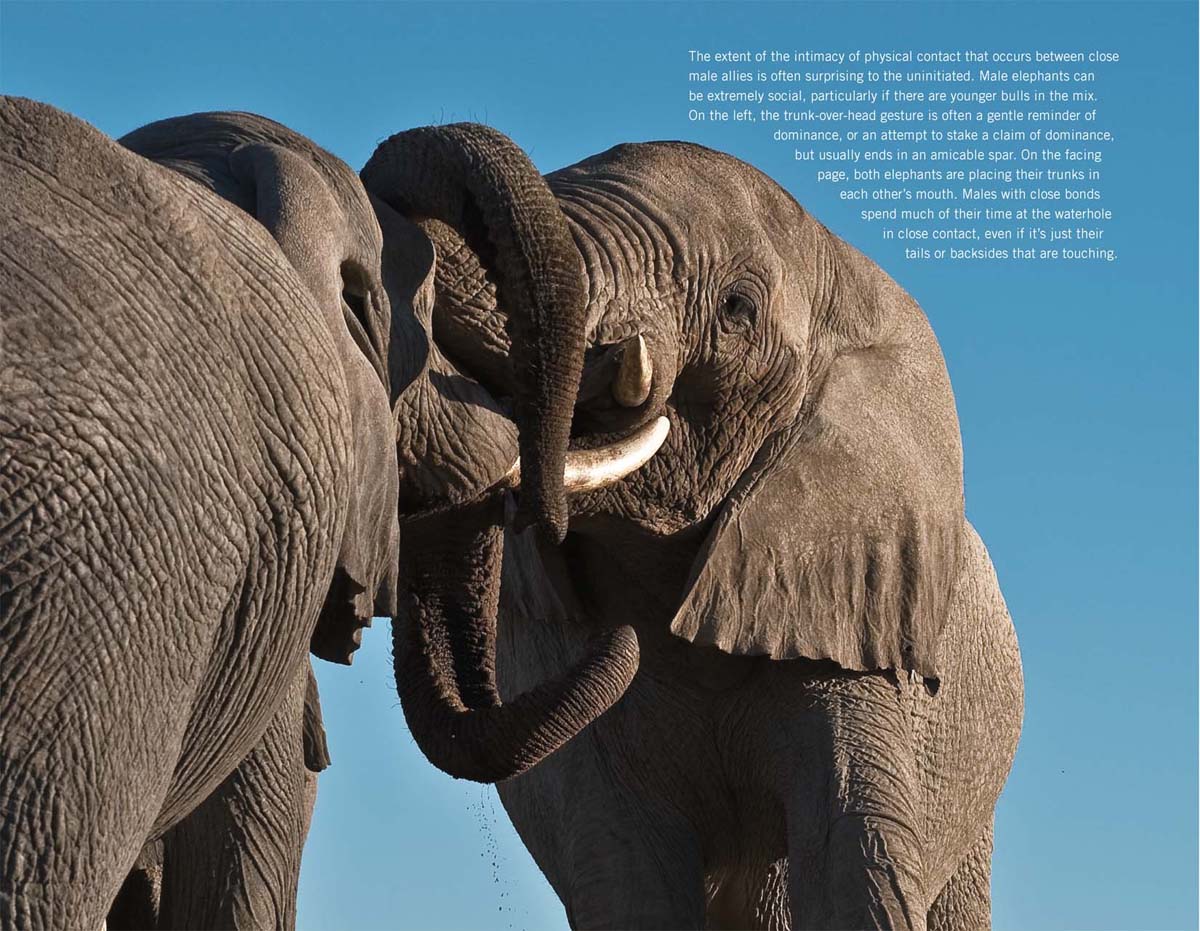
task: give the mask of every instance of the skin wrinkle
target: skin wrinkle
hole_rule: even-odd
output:
[[[963,518],[959,436],[941,356],[917,306],[877,268],[810,218],[772,181],[734,160],[691,145],[657,143],[620,147],[550,176],[587,266],[590,341],[643,332],[666,390],[645,413],[668,413],[672,432],[654,460],[615,486],[574,501],[572,531],[557,563],[508,536],[497,665],[503,696],[557,673],[577,654],[585,632],[621,622],[639,630],[642,668],[622,700],[575,740],[533,770],[500,786],[501,800],[577,927],[690,927],[709,926],[862,927],[934,927],[937,893],[981,866],[969,849],[986,827],[1012,758],[1020,722],[1019,660],[986,553]],[[722,297],[739,278],[759,306],[752,344],[739,341],[743,327],[719,316]],[[940,690],[876,671],[894,667],[928,672],[930,637],[939,643]],[[986,914],[986,889],[963,879],[971,901],[951,914]],[[697,625],[667,633],[682,596]],[[790,894],[777,868],[791,852]],[[663,229],[678,230],[673,248],[663,246]],[[542,619],[551,600],[563,614]]]
[[[382,243],[375,215],[361,215],[370,205],[357,180],[344,164],[280,125],[249,114],[204,114],[165,121],[126,136],[123,142],[153,151],[153,133],[184,138],[191,159],[208,159],[216,169],[210,174],[225,197],[238,201],[247,183],[257,190],[257,205],[242,198],[243,207],[268,211],[262,218],[298,271],[307,273],[311,289],[320,296],[330,334],[341,340],[346,374],[356,396],[354,433],[359,436],[358,451],[368,461],[378,457],[387,440],[374,438],[370,412],[358,423],[360,409],[366,410],[361,382],[371,382],[383,372],[379,356],[387,339],[387,306],[377,272],[371,273],[366,266],[378,267]],[[362,599],[355,597],[354,612],[359,619],[370,615],[370,590],[377,582],[368,577],[372,572],[362,565],[363,531],[360,518],[354,521],[354,544],[345,564],[347,581],[338,591],[364,592]],[[337,294],[338,287],[367,295],[365,325],[375,345],[364,345],[357,336],[351,337],[344,328],[361,329]],[[387,493],[374,489],[378,480],[356,465],[356,477],[364,503],[369,498],[379,513],[388,513]],[[233,139],[269,139],[273,145],[238,145],[229,157]],[[331,631],[322,634],[322,643],[336,652],[338,635]],[[318,171],[306,169],[293,153],[309,153]],[[207,124],[225,128],[214,147]],[[340,206],[329,197],[325,187],[342,192]],[[313,209],[321,210],[322,222],[314,224],[310,215]],[[367,353],[366,365],[375,367],[374,375],[367,372],[359,353]],[[339,233],[324,222],[330,218],[343,229]],[[171,162],[177,168],[187,167],[178,160]],[[262,248],[250,238],[250,248]]]
[[[244,871],[243,884],[237,888],[235,899],[248,901],[252,895],[269,897],[278,904],[281,895],[294,902],[294,875],[289,892],[286,883],[273,882],[267,887],[262,876],[255,877],[248,865]],[[295,439],[283,433],[273,438],[269,428],[264,437],[277,465],[283,468],[284,474],[295,474],[292,465],[292,461],[299,455],[301,472],[308,466],[303,443],[297,445]],[[282,516],[297,509],[303,517],[307,498],[303,485],[291,484],[290,493],[296,500],[296,506],[279,497],[268,497],[265,502],[264,518],[282,530],[286,522],[281,520]],[[351,257],[343,267],[344,273],[353,276],[358,283],[353,286],[370,290],[370,284],[364,284],[366,273]],[[269,831],[256,841],[253,837],[247,838],[246,844],[271,845],[271,835]],[[299,548],[303,549],[306,536],[314,531],[306,524],[301,528]],[[298,869],[299,842],[290,837],[288,842],[295,846],[291,855]],[[257,788],[264,793],[264,801],[269,802],[269,786],[261,785]],[[380,238],[372,217],[370,226],[375,230],[375,239]],[[334,324],[335,328],[342,326],[340,312],[337,320]],[[251,358],[251,365],[259,365],[258,360]],[[341,171],[349,176],[348,169],[342,166]],[[292,543],[286,548],[293,551],[296,547]],[[374,304],[374,298],[369,298],[368,303]],[[268,362],[268,368],[275,364]]]
[[[73,566],[67,565],[69,566],[63,566],[68,568],[66,569],[73,569]]]
[[[670,280],[671,255],[658,245],[662,238],[674,238],[668,230],[659,227],[643,212],[615,197],[607,199],[602,192],[588,192],[586,199],[582,192],[572,197],[569,185],[560,185],[557,192],[560,197],[564,213],[582,235],[588,237],[591,255],[602,254],[612,277],[596,279],[601,281],[618,280],[616,273],[637,280],[655,281],[663,285]],[[586,324],[588,332],[592,332],[607,313],[608,307],[591,303],[592,313]],[[649,289],[647,297],[658,292]]]
[[[318,586],[342,518],[311,513],[330,493],[345,494],[345,390],[324,325],[261,238],[232,233],[240,223],[179,179],[125,153],[84,125],[37,103],[6,100],[0,108],[5,153],[0,165],[17,211],[0,214],[6,312],[19,293],[18,341],[6,340],[0,493],[0,667],[26,674],[0,682],[0,805],[0,847],[5,850],[0,922],[37,926],[98,924],[135,840],[186,807],[189,791],[237,762],[215,758],[253,744],[258,708],[270,706],[278,662],[299,669],[306,643],[303,629],[275,627],[277,616],[315,619],[321,592],[279,576],[314,568]],[[240,684],[219,682],[235,664],[204,655],[229,634],[274,646],[277,653]],[[222,693],[210,710],[188,709],[203,686]],[[212,729],[205,738],[188,726],[189,710]],[[264,339],[287,349],[255,352],[245,344]],[[245,394],[261,378],[280,379],[267,392]],[[117,709],[120,725],[90,712],[101,706]],[[274,417],[297,417],[293,430],[278,430]],[[17,149],[38,161],[38,177],[32,176]],[[256,563],[262,558],[284,567],[279,572]],[[18,685],[38,681],[37,693]],[[129,670],[146,671],[135,684]]]
[[[404,505],[412,511],[430,507],[429,498],[450,498],[449,503],[461,503],[474,497],[483,485],[490,485],[508,469],[517,453],[516,430],[497,411],[475,402],[466,380],[455,374],[443,374],[444,363],[434,358],[397,405],[397,442],[405,484],[435,479],[426,495],[416,502],[405,500]]]
[[[187,289],[190,290],[190,293],[192,289]]]
[[[637,668],[637,643],[629,630],[617,630],[598,641],[580,663],[567,675],[545,682],[501,706],[496,695],[492,671],[499,578],[501,501],[495,494],[477,505],[409,524],[405,551],[406,610],[392,629],[398,691],[412,734],[431,761],[448,772],[480,781],[495,781],[522,772],[562,745],[621,695]]]
[[[422,500],[426,515],[406,526],[410,552],[418,527],[427,521],[449,533],[456,521],[469,520],[485,481],[454,489],[454,466],[486,475],[497,437],[480,434],[493,413],[498,431],[505,434],[505,413],[481,386],[456,372],[455,363],[472,364],[471,347],[458,346],[452,330],[437,321],[441,313],[465,327],[476,324],[486,333],[503,318],[512,345],[513,378],[506,371],[471,373],[515,386],[517,419],[524,426],[529,409],[539,409],[544,435],[535,439],[535,467],[545,451],[545,436],[568,435],[571,406],[579,376],[575,347],[583,342],[575,318],[584,306],[582,266],[566,219],[523,153],[489,128],[465,125],[410,131],[383,143],[362,173],[366,186],[393,208],[410,214],[436,241],[450,242],[449,260],[482,281],[493,280],[510,314],[491,314],[491,308],[447,307],[447,286],[460,271],[436,274],[433,333],[446,338],[448,360],[431,340],[426,363],[428,382],[400,399],[407,410],[398,416],[402,446],[410,433],[418,442],[416,467],[433,462],[451,489],[433,487],[445,500]],[[499,556],[493,545],[473,576],[465,580],[455,562],[463,557],[456,544],[449,563],[426,551],[427,566],[406,563],[403,573],[410,587],[401,622],[393,626],[398,685],[412,732],[430,759],[453,775],[492,780],[524,770],[568,740],[618,698],[637,668],[636,638],[625,628],[599,638],[572,672],[534,686],[501,708],[489,684]],[[530,475],[527,430],[523,429],[521,507],[547,503],[537,467]],[[477,252],[475,264],[464,256],[463,242]],[[549,461],[540,477],[548,481],[556,470]],[[388,222],[397,239],[406,234]]]
[[[201,285],[202,283],[193,278],[192,281],[193,287],[186,290],[185,294],[194,293]],[[148,273],[153,274],[157,267],[145,262],[143,268]],[[252,276],[248,281],[252,288],[259,286]],[[177,264],[175,270],[181,273],[187,273],[187,270]],[[162,256],[163,260],[174,261],[168,256]],[[98,270],[106,270],[108,266],[100,266]],[[135,254],[133,257],[136,262],[140,257]],[[125,296],[132,298],[133,294],[131,292]],[[232,238],[237,241],[236,233]],[[115,283],[120,283],[118,278]],[[266,292],[260,292],[265,296]]]
[[[257,275],[247,275],[240,280],[241,286],[255,293],[265,304],[270,305],[272,291],[289,283],[277,268],[265,268]],[[261,241],[252,239],[236,226],[228,227],[225,238],[227,243],[236,247],[247,260],[261,246]],[[273,371],[273,367],[285,365],[285,360],[277,358],[261,367]],[[193,202],[202,211],[209,209],[207,201],[192,198]],[[296,309],[305,313],[305,306],[301,303],[298,307],[290,308],[286,316],[294,317]],[[263,348],[252,343],[248,348],[252,350]],[[256,365],[257,361],[252,355],[249,359],[251,365]],[[195,279],[195,284],[199,289],[203,283]],[[277,406],[273,394],[269,403]],[[265,418],[264,425],[270,425],[270,418]],[[290,372],[290,366],[281,370],[286,373]],[[317,401],[323,401],[324,395],[320,395]],[[269,401],[266,397],[260,396],[260,400]],[[260,276],[265,276],[265,280],[260,280]],[[310,321],[302,321],[307,326]],[[266,348],[271,348],[268,342]]]
[[[267,732],[264,740],[195,815],[166,836],[166,857],[173,867],[168,873],[162,910],[170,927],[206,925],[249,927],[289,926],[294,922],[295,880],[311,807],[309,788],[312,776],[304,767],[293,735],[303,710],[307,674],[302,674],[290,689],[288,703]],[[214,876],[215,888],[190,880],[196,874]]]
[[[420,225],[437,247],[436,280],[437,303],[434,311],[435,335],[441,342],[442,336],[435,330],[440,319],[449,313],[468,308],[477,312],[468,316],[474,338],[486,342],[483,348],[506,358],[512,347],[505,326],[505,315],[487,312],[496,307],[496,283],[463,239],[448,226],[436,221],[428,221]]]
[[[638,280],[637,268],[651,269],[660,267],[665,262],[673,267],[675,276],[694,281],[712,279],[701,274],[706,266],[723,267],[723,263],[709,259],[705,249],[701,248],[697,257],[691,260],[678,253],[670,261],[661,257],[670,250],[658,248],[653,231],[673,228],[660,217],[652,221],[644,219],[635,208],[619,202],[614,203],[608,192],[614,188],[626,193],[629,187],[612,182],[606,175],[597,182],[600,193],[582,185],[555,184],[556,190],[570,192],[571,199],[563,207],[583,231],[594,231],[595,245],[583,249],[589,268],[589,278],[594,281],[607,270],[616,281],[614,269],[619,269],[624,279]],[[684,428],[690,423],[703,423],[710,419],[703,408],[693,417],[677,403],[674,410],[682,416],[673,424],[676,428],[668,438],[668,448],[660,453],[659,459],[665,461],[673,459],[677,448],[726,450],[734,448],[734,444],[722,441],[721,437],[688,437]],[[715,284],[706,294],[702,305],[696,302],[693,294],[688,301],[679,301],[677,328],[681,331],[689,327],[695,330],[694,311],[685,316],[683,308],[707,305],[710,315],[720,286]],[[707,477],[702,483],[733,471],[736,463],[727,464],[723,461],[725,453],[721,451],[716,459],[702,460],[700,465]],[[638,331],[637,322],[621,324],[618,309],[610,305],[602,309],[608,330],[624,333]],[[695,367],[702,370],[712,367],[709,359],[721,358],[715,343],[718,331],[716,327],[702,327],[700,331],[711,333],[714,342],[707,354],[689,355]],[[605,219],[620,218],[619,229],[636,231],[636,242],[626,245],[623,237],[613,235],[605,226]],[[682,526],[693,522],[704,514],[702,508],[681,504],[678,520]],[[733,412],[725,421],[738,425],[729,427],[731,432],[737,429],[755,428],[754,418]],[[625,485],[650,480],[657,467],[653,460]],[[596,257],[612,253],[614,248],[623,251],[621,260],[609,258],[596,267]],[[631,313],[649,313],[649,308],[642,308],[639,300],[630,300]],[[552,180],[574,174],[577,169],[569,169],[551,176]],[[648,206],[649,202],[640,195],[631,194],[638,206]],[[688,277],[685,269],[695,264],[701,272]],[[597,218],[594,222],[585,222],[590,210],[596,212]],[[677,243],[682,241],[682,235],[670,235],[669,240]],[[641,500],[655,500],[645,493],[634,496]],[[748,364],[744,356],[736,359],[735,364]],[[643,259],[629,258],[629,252],[643,255]],[[661,360],[656,369],[670,370]],[[745,380],[752,383],[760,373],[755,373]],[[669,487],[669,482],[660,480],[660,486]],[[772,387],[769,383],[761,386],[764,391]],[[749,276],[752,281],[757,273],[751,270]],[[698,458],[695,453],[680,458]],[[715,490],[713,497],[718,498],[721,491]],[[646,246],[647,239],[656,245]],[[740,244],[734,250],[745,250]],[[767,431],[760,427],[762,437]],[[685,362],[684,374],[689,371]],[[631,504],[625,501],[626,511]],[[739,254],[734,251],[734,262]],[[594,305],[593,316],[598,311]],[[615,239],[616,246],[609,245]]]
[[[523,464],[523,492],[517,520],[523,525],[537,521],[556,540],[565,532],[566,513],[561,477],[570,425],[569,416],[579,379],[583,345],[577,319],[583,308],[578,256],[558,207],[528,158],[509,140],[489,128],[471,124],[456,124],[398,134],[381,145],[361,173],[367,187],[398,210],[427,217],[433,215],[452,226],[462,226],[465,240],[478,242],[495,272],[501,296],[510,309],[508,329],[512,338],[516,417]]]

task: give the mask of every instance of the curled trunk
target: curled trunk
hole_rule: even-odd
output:
[[[555,198],[524,152],[504,135],[478,124],[453,124],[403,131],[381,144],[361,173],[367,189],[407,217],[419,221],[441,221],[456,230],[496,276],[499,305],[508,311],[515,392],[515,414],[525,475],[517,518],[518,528],[538,522],[552,539],[559,542],[566,534],[567,512],[562,480],[572,415],[584,355],[585,267]]]
[[[502,704],[495,683],[496,624],[503,550],[503,498],[498,492],[473,505],[417,520],[406,526],[400,573],[406,584],[400,612],[393,625],[393,649],[397,686],[410,731],[427,759],[453,776],[491,783],[520,774],[559,748],[619,699],[638,670],[638,640],[631,628],[622,627],[596,638],[587,656],[564,675]]]

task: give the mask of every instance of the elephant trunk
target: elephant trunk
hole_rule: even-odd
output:
[[[495,493],[470,506],[416,520],[406,526],[401,573],[407,587],[393,629],[393,653],[398,692],[411,733],[428,760],[455,777],[490,783],[519,775],[567,742],[620,698],[636,673],[639,655],[637,638],[631,628],[623,627],[599,636],[584,659],[560,678],[541,685],[502,705],[495,680],[496,625],[503,551],[503,495]]]
[[[568,518],[562,479],[573,410],[583,362],[586,296],[584,264],[557,201],[528,157],[511,140],[490,128],[475,124],[455,124],[402,131],[381,144],[360,174],[367,189],[413,220],[439,220],[455,229],[496,275],[498,304],[507,310],[515,393],[515,413],[525,477],[516,522],[518,529],[537,522],[556,543],[565,537]]]

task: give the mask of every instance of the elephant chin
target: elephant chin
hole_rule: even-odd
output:
[[[504,533],[504,491],[494,490],[475,503],[407,523],[401,559],[402,590],[399,611],[393,623],[393,651],[397,687],[408,726],[420,749],[433,764],[454,777],[493,783],[521,774],[559,748],[614,704],[623,694],[638,670],[639,644],[631,627],[621,627],[598,636],[582,660],[561,677],[542,684],[506,703],[500,702],[495,675],[496,627]]]

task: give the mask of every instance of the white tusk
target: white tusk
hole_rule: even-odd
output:
[[[564,489],[569,494],[577,494],[597,490],[613,484],[644,465],[661,447],[670,430],[669,420],[661,415],[623,438],[607,445],[585,450],[568,451],[564,473]],[[521,478],[520,457],[498,483],[500,487],[515,489],[519,487]]]
[[[643,337],[639,334],[632,339],[626,341],[623,347],[617,373],[612,384],[612,393],[615,400],[623,406],[631,408],[641,406],[647,399],[651,389],[653,377],[653,362]]]
[[[564,474],[564,487],[567,493],[579,493],[596,490],[615,483],[642,466],[659,450],[669,433],[670,423],[666,417],[660,416],[620,440],[599,448],[568,452]]]

